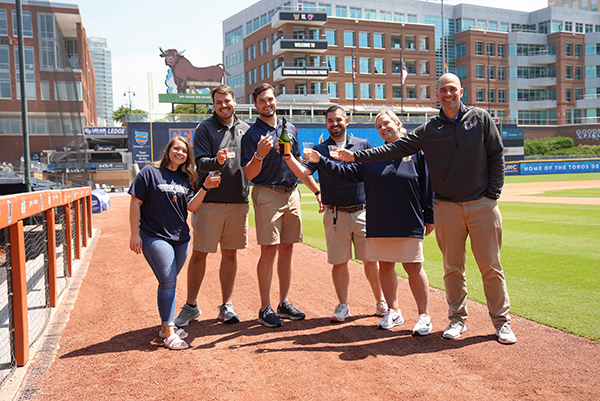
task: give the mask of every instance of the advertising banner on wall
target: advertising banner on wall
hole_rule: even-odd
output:
[[[581,173],[600,172],[600,160],[565,160],[536,162],[524,162],[520,163],[520,175],[526,175],[551,174],[574,173]]]

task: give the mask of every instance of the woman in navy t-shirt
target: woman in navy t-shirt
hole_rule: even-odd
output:
[[[196,189],[198,177],[196,173],[192,149],[189,143],[180,137],[175,137],[169,141],[159,163],[147,164],[137,175],[130,188],[131,199],[130,206],[130,226],[131,230],[130,249],[138,254],[142,253],[152,269],[159,282],[157,299],[162,326],[159,336],[165,338],[164,344],[171,349],[186,349],[189,345],[182,339],[188,336],[182,329],[177,329],[174,324],[176,285],[177,277],[187,258],[190,236],[187,222],[188,210],[194,212],[200,205],[209,189],[219,186],[220,180],[212,181],[208,177],[200,187]]]

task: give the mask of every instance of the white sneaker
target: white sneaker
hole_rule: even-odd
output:
[[[420,336],[425,336],[431,333],[432,329],[432,325],[431,320],[429,316],[425,314],[420,314],[416,323],[413,329],[413,334],[422,335]]]
[[[219,309],[218,320],[219,320],[226,324],[239,323],[239,316],[235,312],[232,303],[224,303],[217,308]]]
[[[344,322],[346,318],[350,317],[351,315],[349,309],[349,308],[346,304],[340,303],[339,303],[330,318],[332,322]]]
[[[390,308],[389,308],[387,312],[379,323],[378,328],[383,330],[387,330],[404,323],[404,320],[399,309],[397,312]]]
[[[510,323],[506,323],[501,326],[497,328],[496,329],[495,334],[498,338],[498,342],[505,344],[512,344],[516,343],[517,339],[511,328]]]
[[[454,320],[450,322],[450,323],[444,331],[443,336],[443,338],[452,339],[458,339],[461,335],[463,333],[467,330],[466,324],[459,320]]]
[[[386,301],[387,300],[383,300],[376,305],[376,310],[375,315],[378,316],[383,316],[387,313],[388,309],[388,305]]]

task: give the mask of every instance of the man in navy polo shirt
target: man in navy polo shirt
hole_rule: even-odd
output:
[[[252,198],[255,214],[257,242],[262,248],[257,268],[261,305],[258,318],[259,322],[267,327],[277,327],[282,325],[281,317],[299,321],[305,318],[305,314],[294,307],[288,300],[291,283],[291,268],[293,249],[293,244],[302,241],[302,226],[299,193],[296,187],[297,178],[287,165],[274,146],[282,131],[282,121],[277,118],[276,113],[277,102],[274,88],[266,82],[255,88],[252,95],[254,105],[258,111],[259,117],[242,138],[242,164],[246,177],[253,182]],[[279,301],[276,314],[270,304],[270,291],[274,261],[278,253]],[[296,128],[288,122],[287,130],[292,139],[292,155],[296,158],[300,157]],[[320,191],[312,176],[301,180],[316,196],[320,206]]]
[[[383,316],[387,311],[388,307],[381,288],[377,261],[371,261],[366,258],[366,217],[364,183],[342,183],[325,174],[319,174],[320,184],[322,191],[322,200],[327,209],[323,217],[328,255],[328,262],[332,264],[332,278],[339,303],[331,317],[332,322],[342,322],[351,315],[348,305],[348,297],[349,277],[348,262],[352,257],[352,245],[354,244],[355,258],[363,261],[365,274],[376,300],[376,315]],[[371,144],[367,140],[353,136],[348,136],[346,130],[349,120],[344,109],[340,106],[334,104],[326,112],[326,125],[331,137],[322,143],[315,146],[313,149],[326,157],[330,157],[329,146],[336,146],[354,151],[371,148]],[[304,165],[291,158],[287,162],[292,171],[301,179],[312,175],[319,165],[312,163]]]

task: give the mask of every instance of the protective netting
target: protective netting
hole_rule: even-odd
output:
[[[70,279],[68,276],[68,264],[66,250],[67,252],[67,243],[65,219],[64,207],[55,208],[55,223],[56,243],[57,285],[57,296],[60,297],[69,284]]]
[[[14,325],[12,307],[12,286],[10,262],[10,246],[9,229],[0,229],[0,388],[8,377],[9,377],[16,367],[16,362],[14,354]]]
[[[48,259],[47,248],[47,231],[45,213],[40,213],[24,221],[24,234],[26,261],[27,297],[29,328],[29,346],[33,345],[41,336],[49,321],[50,316],[49,297]]]

